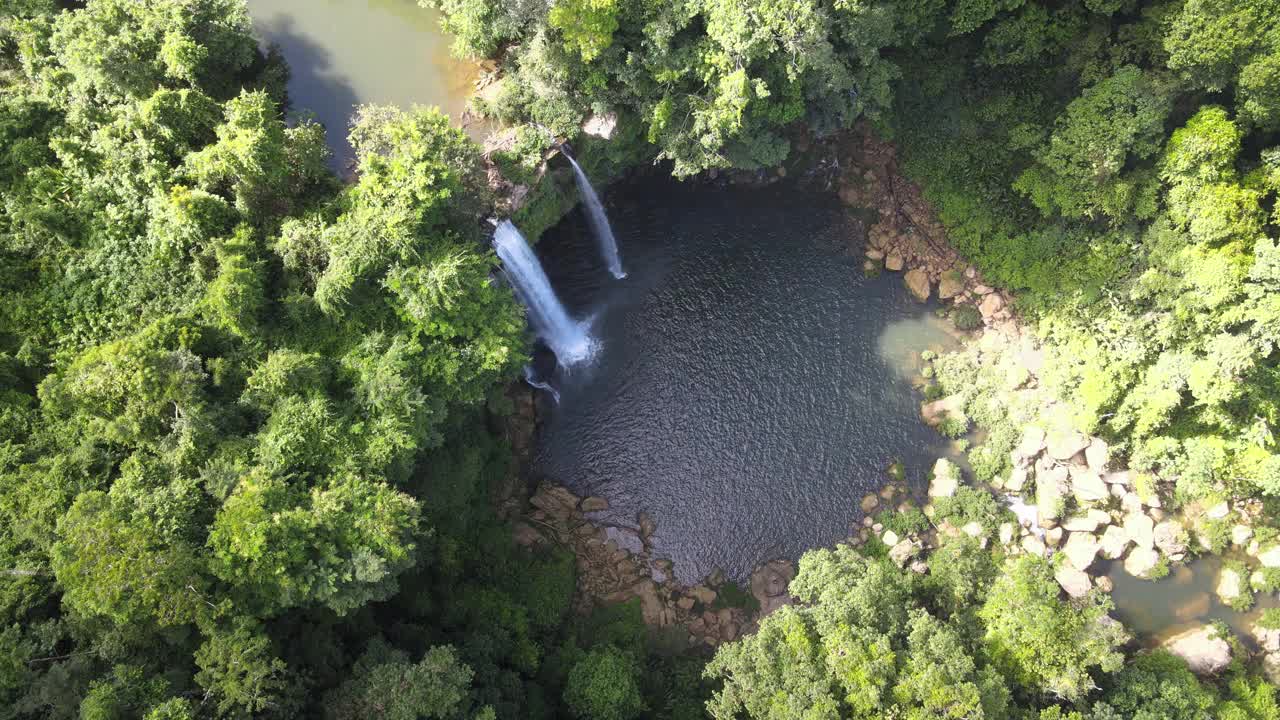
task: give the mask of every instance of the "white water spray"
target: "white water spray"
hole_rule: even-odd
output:
[[[1018,495],[1011,494],[1006,496],[1006,501],[1009,508],[1016,516],[1020,525],[1029,529],[1037,537],[1043,539],[1045,531],[1039,524],[1039,518],[1038,505],[1029,505]]]
[[[536,389],[540,389],[546,391],[551,397],[554,404],[558,405],[560,401],[560,396],[558,390],[548,382],[538,379],[532,367],[527,364],[524,368],[524,378],[527,384]]]
[[[571,319],[555,294],[539,261],[518,229],[507,219],[496,226],[493,242],[506,274],[517,294],[527,307],[531,323],[535,331],[554,353],[561,364],[567,366],[586,360],[593,354],[594,344],[584,325]]]
[[[618,279],[625,278],[627,273],[623,270],[614,234],[603,206],[598,196],[584,172],[572,156],[562,148],[563,153],[573,167],[578,187],[586,206],[587,216],[603,257],[611,274]]]

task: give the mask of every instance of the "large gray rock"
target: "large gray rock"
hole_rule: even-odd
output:
[[[1070,460],[1086,448],[1090,442],[1090,438],[1082,433],[1071,431],[1066,432],[1054,432],[1049,434],[1047,438],[1047,451],[1052,458],[1062,462]]]
[[[934,401],[921,404],[921,416],[925,423],[934,428],[950,416],[958,415],[963,411],[964,403],[962,395],[954,394]]]
[[[1000,294],[994,292],[985,296],[979,305],[979,311],[985,321],[990,322],[994,316],[1004,309],[1005,304],[1003,299]]]
[[[1066,542],[1061,551],[1076,569],[1083,571],[1088,569],[1096,557],[1100,549],[1100,543],[1092,534],[1080,532],[1074,532],[1069,534]]]
[[[1154,521],[1144,513],[1131,513],[1125,516],[1123,523],[1124,530],[1130,540],[1140,548],[1150,549],[1154,547]]]
[[[1063,524],[1064,529],[1071,532],[1081,532],[1092,533],[1097,532],[1099,528],[1110,524],[1111,519],[1108,513],[1099,509],[1093,508],[1088,510],[1086,514],[1074,516],[1066,520]]]
[[[1111,525],[1106,528],[1102,536],[1100,549],[1104,558],[1113,560],[1122,557],[1130,542],[1129,537],[1121,526]]]
[[[1109,497],[1109,490],[1106,484],[1098,474],[1091,469],[1082,467],[1073,467],[1070,471],[1072,490],[1076,499],[1082,503],[1088,503],[1099,502]]]
[[[554,517],[565,518],[572,514],[579,504],[579,498],[563,486],[543,483],[530,499],[530,504]]]
[[[1037,473],[1036,494],[1036,502],[1042,519],[1049,518],[1056,519],[1062,512],[1064,505],[1064,500],[1069,490],[1068,471],[1063,467],[1057,466]]]
[[[1257,558],[1262,565],[1269,568],[1280,567],[1280,545],[1273,545],[1259,551]]]
[[[1251,628],[1251,632],[1261,648],[1265,651],[1271,653],[1276,653],[1280,652],[1280,628],[1266,628],[1255,622]]]
[[[889,558],[900,568],[905,567],[910,560],[914,558],[918,552],[922,549],[922,545],[917,541],[909,539],[903,539],[891,547],[889,551]]]
[[[933,468],[932,477],[928,491],[929,497],[951,497],[956,493],[960,482],[960,470],[955,464],[944,458],[939,458]]]
[[[1187,552],[1186,533],[1181,523],[1174,519],[1169,519],[1161,522],[1153,527],[1153,543],[1163,553],[1167,555],[1174,555]]]
[[[1234,569],[1228,567],[1221,570],[1218,577],[1217,585],[1215,590],[1217,594],[1222,601],[1229,604],[1244,592],[1244,580],[1239,572]]]
[[[1124,568],[1130,575],[1143,579],[1151,579],[1152,573],[1159,562],[1159,555],[1154,549],[1139,547],[1134,547],[1124,561]]]
[[[1055,578],[1067,594],[1075,599],[1087,595],[1092,586],[1089,575],[1081,570],[1074,567],[1068,562],[1058,563],[1054,571]]]
[[[1085,449],[1086,462],[1093,471],[1100,474],[1106,472],[1110,457],[1108,444],[1104,440],[1094,437]]]
[[[1202,676],[1218,674],[1230,664],[1232,657],[1231,646],[1227,640],[1218,636],[1217,631],[1206,625],[1186,631],[1168,639],[1161,645],[1168,651],[1182,658],[1193,672]]]
[[[1026,459],[1033,459],[1037,456],[1045,449],[1046,435],[1043,429],[1033,425],[1029,425],[1024,428],[1022,436],[1019,443],[1014,452],[1021,458]]]

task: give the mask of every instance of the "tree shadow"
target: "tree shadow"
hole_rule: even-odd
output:
[[[311,116],[325,127],[328,144],[332,151],[331,165],[341,173],[345,173],[354,159],[354,152],[347,138],[349,123],[359,99],[356,91],[333,62],[332,53],[298,28],[293,18],[285,13],[278,12],[270,16],[254,18],[255,33],[264,48],[276,46],[283,55],[288,65],[290,74],[288,83],[289,115],[295,117]]]

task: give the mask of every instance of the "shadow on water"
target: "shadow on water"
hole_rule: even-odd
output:
[[[849,535],[860,518],[860,496],[884,483],[889,462],[901,458],[916,484],[948,443],[918,420],[920,397],[883,353],[883,337],[893,324],[931,312],[909,298],[899,275],[864,277],[860,258],[845,251],[857,229],[833,199],[791,188],[721,189],[648,179],[610,190],[609,212],[628,277],[617,281],[606,270],[585,219],[578,211],[544,237],[538,247],[552,284],[576,319],[595,316],[592,327],[602,346],[596,362],[554,379],[562,397],[542,429],[534,470],[581,493],[605,495],[612,505],[599,519],[634,527],[638,510],[647,510],[657,522],[654,551],[673,560],[678,579],[695,582],[716,567],[742,579],[757,563],[781,555],[795,558],[808,548],[829,545]]]
[[[254,17],[254,26],[262,46],[277,46],[288,62],[290,73],[288,91],[291,117],[312,116],[325,127],[329,145],[333,152],[332,163],[335,169],[345,170],[354,156],[347,138],[349,119],[356,105],[360,102],[354,88],[338,71],[331,51],[313,40],[309,34],[299,28],[291,15],[280,13]]]

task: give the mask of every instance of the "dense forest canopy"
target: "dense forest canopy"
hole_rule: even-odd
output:
[[[529,350],[523,317],[483,241],[493,206],[477,147],[435,110],[363,107],[350,123],[357,179],[345,184],[330,171],[323,127],[285,120],[287,66],[255,42],[243,0],[7,0],[0,16],[0,718],[532,718],[741,717],[770,718],[1279,718],[1273,688],[1238,663],[1223,678],[1203,683],[1168,653],[1128,654],[1105,595],[1065,601],[1045,561],[1004,559],[963,539],[937,552],[926,575],[901,570],[871,550],[819,550],[807,556],[792,590],[807,604],[770,615],[755,635],[723,647],[713,660],[667,653],[647,637],[634,604],[573,614],[574,559],[562,550],[519,550],[488,499],[512,469],[509,449],[487,427]],[[506,78],[484,109],[507,123],[531,123],[572,138],[589,114],[615,112],[640,152],[683,177],[714,168],[764,169],[784,162],[801,132],[824,136],[863,119],[899,144],[907,172],[922,184],[958,248],[992,280],[1014,291],[1048,343],[1050,378],[1074,425],[1109,437],[1131,466],[1175,487],[1180,497],[1280,494],[1277,347],[1280,336],[1280,6],[1272,0],[643,0],[438,0],[461,54],[500,57]]]

